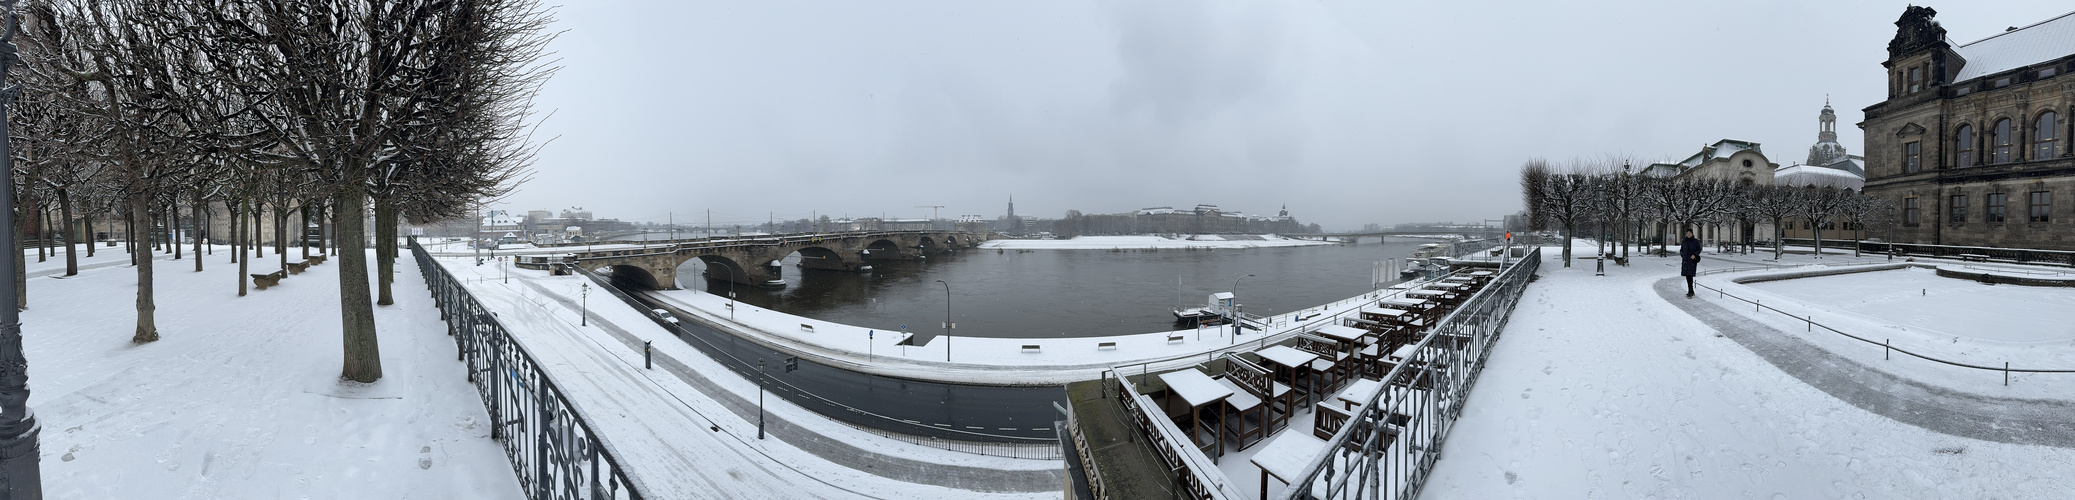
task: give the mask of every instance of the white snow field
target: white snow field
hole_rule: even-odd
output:
[[[206,271],[194,273],[191,260],[155,260],[156,319],[161,341],[133,345],[135,271],[120,248],[101,248],[78,276],[60,279],[64,261],[28,262],[30,309],[22,313],[32,396],[29,403],[41,425],[41,464],[46,497],[67,499],[202,498],[262,499],[285,498],[505,499],[522,495],[502,448],[488,438],[489,423],[475,389],[466,382],[452,342],[408,258],[400,260],[395,305],[376,308],[385,377],[372,385],[340,381],[341,344],[337,258],[282,281],[279,286],[236,297],[235,272],[224,246],[203,257]],[[272,272],[278,263],[271,250],[253,265],[253,272]]]
[[[1245,248],[1324,245],[1339,244],[1334,242],[1288,238],[1272,235],[1197,235],[1181,237],[1171,237],[1155,235],[1119,236],[1082,236],[1061,240],[999,239],[982,243],[978,248],[989,249],[1018,249],[1051,250],[1081,249],[1100,250],[1122,249],[1127,250],[1236,249]]]
[[[1738,333],[1720,328],[1765,328],[1747,320],[1706,322],[1671,301],[1694,300],[1687,306],[1708,306],[1716,298],[1683,298],[1683,283],[1659,283],[1677,275],[1676,259],[1636,256],[1631,267],[1608,266],[1607,276],[1595,276],[1589,259],[1564,269],[1551,250],[1540,277],[1527,291],[1448,438],[1424,495],[1428,498],[1904,498],[2067,498],[2075,486],[2075,448],[1966,438],[1930,430],[1861,408],[1792,374],[1736,340]],[[1702,270],[1768,264],[1769,255],[1706,255]],[[1852,258],[1848,255],[1826,255],[1825,264],[1878,262],[1879,257]],[[1870,353],[1840,353],[1864,363],[1880,362],[1878,347]],[[1951,304],[1940,310],[1959,316],[1992,315]],[[1787,323],[1780,332],[1803,335],[1801,323]],[[1788,256],[1782,264],[1814,263],[1806,256]],[[1873,280],[1897,278],[1895,271],[1861,276]],[[1997,425],[1960,419],[1945,426]],[[1751,307],[1740,302],[1716,302],[1731,310]],[[1979,383],[1983,397],[2006,397]],[[1859,377],[1848,373],[1837,381],[1856,382]],[[1960,412],[1996,410],[1933,408]]]
[[[2042,343],[2068,345],[2075,340],[2075,288],[1984,284],[1977,281],[1940,277],[1931,269],[1911,268],[1891,271],[1879,271],[1750,283],[1750,287],[1814,305],[1913,327],[1938,340],[1970,339],[2019,344]]]

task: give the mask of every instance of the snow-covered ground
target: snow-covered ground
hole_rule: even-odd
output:
[[[1659,294],[1658,283],[1677,274],[1676,259],[1637,256],[1630,267],[1609,266],[1606,277],[1594,276],[1590,261],[1566,270],[1548,249],[1540,280],[1530,287],[1498,343],[1448,439],[1424,495],[1437,498],[2064,498],[2074,486],[2075,449],[1974,439],[1928,430],[1855,406],[1788,373],[1718,329],[1670,301],[1718,299]],[[1703,259],[1702,269],[1817,262],[1807,256],[1790,256],[1780,263],[1765,262],[1771,255],[1710,255]],[[1800,322],[1779,329],[1818,344],[1828,332],[1803,333]],[[1824,263],[1870,262],[1875,259],[1832,255]],[[1958,315],[1976,314],[1955,303],[1942,309]],[[1867,363],[1880,360],[1877,347]]]
[[[827,419],[774,396],[764,403],[773,420],[772,438],[758,441],[754,409],[729,404],[757,399],[757,384],[722,366],[691,345],[678,341],[639,311],[596,289],[589,303],[590,325],[579,326],[582,278],[513,269],[506,284],[495,265],[475,266],[470,258],[439,258],[486,306],[492,308],[573,399],[597,431],[620,453],[620,461],[659,498],[1057,498],[1058,489],[1034,492],[1003,479],[1063,469],[1059,460],[1025,460],[955,452],[889,439]],[[657,369],[643,369],[642,352],[627,338],[656,339]],[[678,377],[663,365],[681,362],[691,373]],[[864,463],[874,470],[837,463],[829,455],[834,449],[835,457]]]
[[[1323,245],[1338,244],[1334,242],[1288,238],[1271,234],[1267,235],[1199,235],[1176,237],[1153,235],[1123,236],[1082,236],[1064,240],[998,239],[982,243],[979,248],[1051,250],[1078,249],[1113,250],[1140,250],[1223,249]]]
[[[1702,296],[1745,318],[1783,331],[1802,332],[1808,342],[1898,377],[1968,393],[2003,397],[2068,399],[2075,390],[2075,373],[2012,373],[2007,386],[2002,372],[1952,366],[1884,352],[1883,347],[1851,339],[1807,324],[1803,319],[1922,355],[1979,366],[2075,370],[2075,288],[1983,284],[1972,280],[1938,277],[1932,269],[1910,268],[1737,284],[1734,279],[1796,273],[1795,269],[1722,274],[1700,278],[1702,283],[1791,314],[1760,310],[1748,303],[1711,294]],[[2052,273],[2052,268],[2036,268],[2029,272]],[[2024,271],[2013,266],[2004,272]],[[1895,267],[1871,264],[1875,268]]]
[[[408,257],[399,262],[397,305],[376,308],[386,377],[373,384],[342,382],[336,259],[245,297],[235,296],[235,268],[222,246],[205,258],[206,271],[194,273],[191,261],[162,256],[155,262],[156,316],[161,341],[133,345],[135,271],[120,248],[101,248],[76,277],[62,278],[62,258],[28,263],[30,309],[22,313],[32,396],[29,402],[42,426],[40,459],[47,498],[346,498],[503,499],[522,495],[502,449],[488,437],[490,423],[474,388],[467,383],[451,342]],[[272,251],[256,267],[271,271]]]

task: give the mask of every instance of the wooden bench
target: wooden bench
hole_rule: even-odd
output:
[[[1116,342],[1099,342],[1097,348],[1099,350],[1112,350],[1117,349]]]
[[[1177,343],[1185,341],[1185,336],[1177,334],[1175,335],[1171,335],[1167,337],[1167,342],[1170,344]]]
[[[306,261],[301,263],[289,263],[287,270],[289,274],[299,274],[307,269],[309,265]]]
[[[1041,352],[1041,345],[1036,345],[1021,345],[1021,352],[1030,353]]]
[[[1322,402],[1314,406],[1314,436],[1323,440],[1330,440],[1343,427],[1352,416],[1346,411],[1333,405]]]
[[[814,327],[808,324],[800,324],[800,330],[811,333],[815,332]]]
[[[1958,254],[1957,257],[1964,261],[1977,262],[1986,262],[1989,256],[1982,254]]]
[[[276,271],[276,272],[264,274],[254,274],[250,275],[253,279],[256,289],[263,290],[269,287],[277,285],[287,274],[283,271]]]
[[[308,258],[306,262],[311,265],[316,265],[321,264],[325,262],[327,258],[325,255],[320,254],[318,255],[314,255]]]

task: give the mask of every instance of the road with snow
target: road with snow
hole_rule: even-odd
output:
[[[913,434],[966,440],[999,441],[1004,436],[1027,442],[1031,439],[1057,439],[1051,424],[1057,416],[1052,403],[1064,404],[1065,392],[1059,387],[1015,387],[956,384],[903,379],[850,371],[801,359],[797,371],[787,372],[782,367],[787,354],[723,331],[674,306],[637,295],[630,297],[629,304],[642,310],[665,308],[682,321],[673,328],[685,344],[696,346],[744,377],[755,377],[757,359],[768,360],[764,373],[774,394],[828,416],[860,425]],[[608,280],[594,281],[607,287]]]

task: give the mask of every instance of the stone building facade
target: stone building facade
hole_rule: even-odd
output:
[[[2075,67],[2075,12],[1965,44],[1952,44],[1931,8],[1911,6],[1896,23],[1899,29],[1889,45],[1887,100],[1864,108],[1866,193],[1891,199],[1896,208],[1893,238],[1900,243],[2075,250],[2075,155],[2071,155],[2070,138],[2075,135],[2075,79],[2067,76]]]

